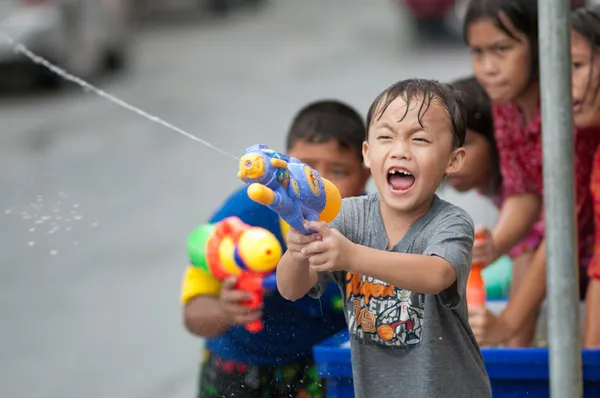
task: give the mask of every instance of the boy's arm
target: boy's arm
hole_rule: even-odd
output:
[[[506,307],[498,318],[506,331],[505,340],[511,338],[522,326],[541,306],[546,296],[546,255],[545,240],[538,248],[526,273],[522,281],[514,295],[509,301]]]
[[[184,305],[184,322],[187,329],[190,333],[207,338],[215,337],[225,332],[231,325],[231,321],[224,311],[218,298],[220,287],[220,283],[207,273],[200,270],[192,266],[189,266],[183,280],[181,292],[181,299]]]
[[[542,192],[542,182],[541,167],[532,167],[522,161],[533,155],[526,152],[528,148],[523,146],[517,133],[512,131],[505,131],[499,132],[497,128],[496,141],[499,154],[499,160],[502,177],[502,194],[505,199],[501,207],[499,217],[493,230],[492,235],[495,250],[492,262],[511,250],[518,242],[526,236],[540,216],[543,207]],[[502,108],[494,106],[494,114]]]
[[[380,250],[358,245],[355,249],[348,271],[372,277],[407,290],[429,294],[438,294],[451,286],[456,280],[456,273],[451,263],[441,257],[416,254],[399,253]]]
[[[352,258],[349,271],[373,277],[404,289],[427,294],[440,294],[450,307],[455,307],[461,300],[465,290],[471,263],[471,252],[474,236],[474,226],[469,217],[463,211],[451,211],[440,220],[434,234],[427,238],[428,244],[423,254],[409,254],[384,251],[356,245]]]
[[[282,257],[277,267],[276,272],[277,286],[280,293],[285,299],[293,301],[297,300],[305,296],[313,286],[317,285],[318,279],[317,272],[310,267],[307,259],[301,260],[294,258],[290,252],[286,252]]]
[[[280,294],[285,298],[289,300],[294,301],[304,297],[307,293],[312,297],[317,299],[321,296],[330,280],[333,280],[330,272],[319,272],[310,267],[308,259],[298,260],[294,258],[290,252],[285,252],[277,267],[277,283]],[[329,228],[337,229],[343,236],[349,229],[345,224],[346,220],[352,219],[344,214],[348,211],[348,202],[343,200],[341,209],[336,218],[329,224]]]
[[[184,321],[186,329],[191,333],[202,337],[209,338],[216,337],[226,332],[231,326],[232,322],[224,310],[217,296],[211,295],[198,295],[190,299],[184,306]]]

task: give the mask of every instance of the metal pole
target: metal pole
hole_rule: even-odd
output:
[[[574,190],[574,154],[571,91],[570,42],[571,15],[569,0],[538,0],[539,24],[539,46],[542,125],[544,200],[546,228],[548,328],[550,359],[550,392],[552,398],[576,398],[582,396],[581,350],[579,319],[579,287]]]

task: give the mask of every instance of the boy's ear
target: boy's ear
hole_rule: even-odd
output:
[[[362,151],[364,163],[365,166],[368,170],[370,167],[370,162],[368,154],[369,154],[369,146],[367,141],[365,140],[363,143],[362,147]],[[370,172],[369,170],[369,174],[370,176]]]
[[[466,152],[463,147],[459,147],[453,151],[447,167],[445,172],[447,176],[448,175],[453,174],[459,172],[462,168],[464,164],[466,157]]]

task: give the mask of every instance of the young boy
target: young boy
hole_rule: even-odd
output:
[[[468,324],[465,291],[470,268],[474,229],[472,221],[465,211],[438,198],[435,193],[444,176],[459,171],[464,161],[465,115],[458,96],[451,87],[429,80],[411,79],[395,83],[376,98],[367,115],[367,138],[363,145],[364,162],[371,170],[378,192],[363,197],[344,199],[340,215],[328,226],[322,222],[307,222],[307,227],[317,232],[307,237],[291,230],[287,237],[287,250],[277,267],[277,284],[282,296],[295,301],[309,292],[314,297],[322,296],[330,279],[338,284],[345,297],[344,308],[351,338],[353,376],[356,398],[374,398],[395,396],[424,397],[491,397],[491,389],[480,351]]]
[[[280,397],[322,397],[323,389],[312,360],[312,346],[347,327],[341,310],[339,290],[333,287],[325,292],[321,303],[307,297],[294,303],[284,300],[276,290],[265,296],[263,309],[250,312],[240,303],[245,297],[245,292],[233,290],[236,280],[227,280],[221,284],[190,266],[184,280],[182,292],[186,328],[192,333],[206,338],[206,355],[203,365],[198,397],[241,397],[245,398]],[[287,137],[287,153],[312,166],[324,177],[335,183],[343,196],[363,195],[370,172],[364,167],[361,149],[365,128],[362,118],[351,107],[336,101],[319,101],[308,105],[296,114]],[[230,216],[236,216],[249,225],[264,227],[275,234],[285,250],[284,239],[288,226],[270,209],[253,201],[248,197],[244,186],[226,200],[222,207],[211,217],[210,222],[216,222]],[[264,330],[256,334],[248,333],[242,326],[245,322],[261,318],[265,325]]]

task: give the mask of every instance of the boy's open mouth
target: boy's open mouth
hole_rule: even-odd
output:
[[[403,168],[393,167],[389,169],[388,168],[387,179],[389,185],[393,191],[402,192],[409,190],[413,186],[415,182],[415,178],[412,173]]]

